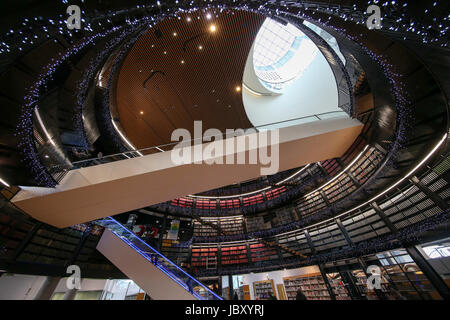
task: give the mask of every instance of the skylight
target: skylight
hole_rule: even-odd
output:
[[[290,24],[284,25],[269,18],[267,18],[258,33],[255,42],[253,60],[255,72],[262,84],[273,91],[279,91],[293,83],[312,62],[318,53],[318,49],[314,43],[302,32],[294,26]]]

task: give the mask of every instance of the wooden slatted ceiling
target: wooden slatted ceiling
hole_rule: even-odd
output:
[[[180,15],[181,19],[166,19],[144,34],[135,44],[126,58],[121,68],[117,84],[117,107],[122,127],[130,141],[138,148],[142,148],[171,142],[172,130],[179,128],[186,128],[193,134],[193,120],[203,120],[203,130],[210,128],[217,128],[223,131],[228,128],[247,128],[252,126],[244,111],[241,92],[236,92],[236,86],[241,86],[243,73],[248,54],[258,31],[266,17],[245,11],[234,11],[234,15],[223,13],[208,20],[204,13],[196,12]],[[210,32],[210,27],[213,23],[216,27],[216,32]],[[162,37],[157,36],[155,29],[161,30]],[[157,73],[149,78],[152,71]],[[191,17],[191,22],[187,21],[187,16]],[[185,43],[186,51],[182,50]]]

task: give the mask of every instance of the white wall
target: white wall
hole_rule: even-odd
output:
[[[45,276],[38,276],[15,274],[5,274],[0,277],[0,300],[33,300],[44,282],[46,278]]]
[[[139,293],[144,292],[136,283],[131,280],[125,280],[115,279],[113,280],[107,280],[104,294],[103,299],[112,300],[124,300],[126,296],[135,295]]]
[[[103,291],[105,287],[107,280],[103,279],[81,279],[81,289],[78,291]],[[61,279],[58,285],[55,290],[55,293],[67,292],[67,287],[66,283],[68,278],[64,278],[62,279]]]
[[[328,112],[335,111],[342,111],[338,107],[338,94],[336,82],[330,66],[320,51],[319,51],[312,63],[292,85],[284,89],[283,94],[274,96],[258,96],[251,93],[243,88],[242,93],[244,108],[250,121],[254,126],[258,126],[276,122]],[[244,73],[244,84],[247,81],[251,82],[251,78]],[[288,123],[291,125],[302,123],[301,121]]]

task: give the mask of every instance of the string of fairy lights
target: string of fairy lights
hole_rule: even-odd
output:
[[[84,148],[89,148],[89,144],[85,130],[85,126],[83,120],[83,109],[87,96],[88,90],[94,82],[99,67],[117,48],[127,38],[127,47],[134,43],[141,34],[140,32],[138,36],[129,38],[128,35],[141,29],[143,33],[149,26],[147,17],[141,23],[134,25],[129,29],[121,30],[121,32],[106,43],[101,51],[99,51],[95,58],[93,58],[84,72],[82,78],[78,82],[78,86],[76,110],[74,119],[76,126],[78,132],[82,138]],[[106,118],[110,117],[109,107],[101,113],[107,113]],[[110,92],[110,81],[108,81],[108,87],[106,91]],[[113,76],[115,69],[109,73]],[[116,59],[120,60],[121,54]],[[115,132],[113,128],[107,127]],[[105,121],[109,124],[111,121]],[[127,28],[124,26],[120,28]],[[109,105],[109,99],[108,101],[108,107]]]
[[[386,57],[376,54],[367,46],[363,35],[354,34],[352,30],[335,26],[336,19],[362,26],[366,21],[365,7],[358,5],[329,8],[319,6],[313,7],[311,3],[302,2],[295,5],[268,3],[261,1],[175,1],[168,4],[159,2],[149,5],[138,5],[132,10],[120,10],[89,18],[85,10],[81,10],[83,27],[79,32],[69,30],[62,14],[55,18],[34,17],[33,19],[25,18],[17,29],[10,29],[0,39],[0,55],[18,57],[45,42],[51,40],[58,43],[58,37],[62,37],[71,45],[51,59],[38,75],[25,95],[19,122],[16,129],[16,134],[23,163],[27,165],[40,186],[55,187],[56,183],[43,165],[36,149],[33,133],[33,114],[54,75],[64,63],[87,48],[94,46],[102,40],[111,37],[102,50],[94,57],[79,84],[76,109],[77,113],[76,122],[81,130],[83,125],[80,117],[88,88],[105,58],[127,39],[127,44],[123,46],[113,66],[104,97],[103,107],[109,106],[109,92],[112,83],[111,78],[119,63],[138,36],[129,37],[144,26],[149,27],[167,17],[178,17],[182,13],[200,12],[217,16],[220,12],[234,14],[233,10],[245,10],[269,16],[292,16],[313,21],[344,36],[358,44],[365,53],[379,65],[391,85],[392,92],[400,121],[396,131],[396,136],[389,152],[393,158],[405,140],[409,116],[407,112],[409,102],[400,75]],[[431,23],[425,24],[418,18],[411,17],[408,11],[408,4],[395,1],[382,2],[376,0],[367,2],[367,6],[371,4],[379,4],[383,9],[382,23],[387,25],[387,29],[402,35],[404,39],[421,37],[422,43],[448,47],[449,16],[438,18],[439,2],[434,2],[426,10],[426,14],[436,14]],[[291,226],[284,226],[283,230],[301,227],[327,217],[330,213],[324,212],[308,219],[295,223]],[[272,236],[281,230],[272,229],[263,236]],[[131,12],[139,13],[142,17],[131,17]],[[62,4],[68,4],[68,0],[63,0]],[[319,13],[328,17],[317,17]],[[390,20],[395,23],[389,26]],[[148,12],[154,12],[149,17]],[[257,233],[251,236],[263,235]],[[114,131],[112,127],[108,129]]]
[[[257,270],[265,270],[274,267],[279,268],[280,264],[295,267],[307,265],[320,264],[351,258],[360,257],[385,251],[399,248],[404,244],[409,244],[420,243],[422,240],[419,235],[433,230],[450,219],[450,211],[446,210],[418,224],[411,225],[393,233],[388,233],[372,239],[361,241],[353,245],[330,251],[320,252],[306,257],[306,259],[297,257],[284,257],[281,261],[277,259],[264,261],[249,267],[241,267],[239,271],[243,273]],[[211,274],[217,274],[217,270],[198,269],[197,276],[205,276]],[[229,270],[233,270],[237,267],[231,266],[223,266],[219,272],[225,274],[229,273]],[[191,241],[181,246],[192,245]]]

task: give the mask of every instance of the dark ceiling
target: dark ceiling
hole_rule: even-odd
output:
[[[233,14],[221,14],[207,18],[206,13],[196,12],[180,15],[181,19],[167,18],[141,36],[130,51],[122,66],[117,83],[117,108],[123,130],[137,148],[142,148],[171,142],[172,130],[179,128],[187,128],[192,134],[194,120],[203,120],[203,130],[210,128],[217,128],[223,131],[228,128],[247,128],[252,126],[244,111],[241,93],[235,89],[241,85],[243,73],[248,54],[258,31],[265,18],[260,15],[243,11],[234,11]],[[213,24],[216,29],[214,33],[210,29]]]

